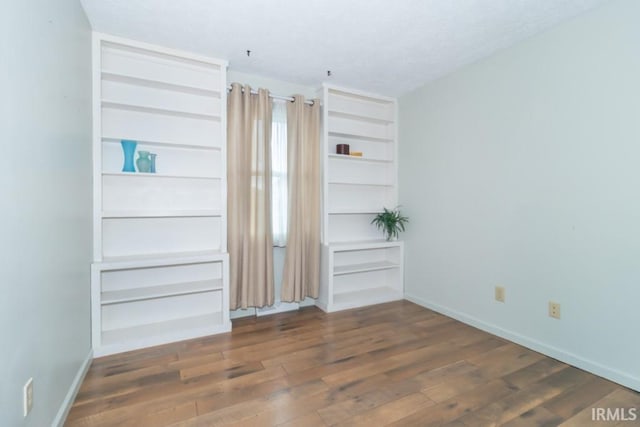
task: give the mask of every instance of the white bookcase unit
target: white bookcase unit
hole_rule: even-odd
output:
[[[92,343],[97,356],[230,330],[228,280],[228,256],[226,249],[226,62],[210,58],[100,34],[94,34],[93,54],[94,186],[94,262],[92,266]],[[155,173],[123,172],[124,156],[120,140],[137,140],[136,157],[139,150],[157,153]]]
[[[398,241],[386,242],[382,233],[371,222],[377,212],[381,212],[383,207],[394,208],[397,204],[397,136],[396,131],[397,111],[395,99],[328,85],[323,85],[323,160],[324,164],[323,213],[323,239],[321,289],[316,305],[328,312],[401,299],[403,295],[403,243]],[[361,152],[362,156],[337,154],[337,144],[348,144],[351,152]]]

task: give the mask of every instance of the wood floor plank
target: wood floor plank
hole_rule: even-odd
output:
[[[398,301],[329,314],[312,307],[293,312],[235,320],[232,332],[159,346],[96,359],[87,374],[65,424],[70,427],[265,426],[309,427],[330,425],[407,426],[445,425],[455,427],[500,425],[513,426],[592,426],[592,407],[640,407],[640,395],[610,382],[406,301]],[[634,423],[615,421],[601,425],[630,426]]]
[[[287,376],[282,367],[274,367],[251,372],[241,376],[224,380],[215,376],[218,381],[210,382],[207,376],[196,378],[200,381],[187,384],[177,383],[172,387],[151,387],[146,390],[140,390],[112,399],[107,399],[88,405],[83,405],[76,407],[77,415],[70,414],[71,420],[80,420],[85,417],[90,417],[95,425],[100,426],[118,425],[129,418],[134,414],[145,414],[163,408],[199,399],[208,396],[254,387],[258,384]],[[96,420],[95,413],[99,415]]]
[[[420,393],[421,383],[418,381],[392,381],[385,374],[380,374],[366,379],[347,384],[334,390],[334,394],[338,397],[337,403],[318,410],[318,412],[326,423],[330,425],[339,423],[373,410],[379,407],[412,394]]]
[[[282,424],[280,424],[276,427],[326,427],[327,425],[322,419],[316,411],[311,413],[304,416],[294,419]]]
[[[502,425],[531,410],[571,387],[584,382],[586,377],[584,372],[572,367],[565,367],[565,369],[554,373],[533,384],[512,393],[472,413],[468,416],[460,419],[466,424],[473,425]],[[478,424],[479,420],[483,421]]]
[[[509,344],[470,358],[466,360],[479,367],[483,373],[487,378],[504,376],[537,362],[545,357],[541,354],[525,348],[516,344]]]
[[[291,385],[285,375],[244,388],[222,392],[203,393],[195,397],[198,411],[198,414],[204,414],[236,404],[255,399],[281,391],[290,389]]]
[[[468,363],[461,361],[422,373],[409,379],[395,380],[383,373],[363,380],[345,384],[339,389],[346,396],[340,402],[317,411],[325,422],[330,425],[338,423],[379,406],[392,400],[411,394],[419,392],[427,386],[439,384],[449,380],[453,376],[466,373],[476,368]]]
[[[178,424],[191,427],[202,426],[221,425],[238,427],[243,426],[272,426],[286,422],[304,415],[318,407],[326,406],[331,401],[331,395],[326,384],[321,381],[313,381],[309,383],[278,391],[272,394],[219,409],[205,414],[199,413],[197,417]]]
[[[435,402],[443,402],[480,385],[484,384],[488,381],[477,368],[472,371],[462,373],[462,374],[451,377],[445,382],[432,386],[425,387],[422,391],[428,397]]]
[[[407,379],[439,367],[446,366],[452,362],[464,360],[467,356],[490,350],[498,347],[504,345],[503,340],[497,340],[492,337],[482,337],[478,340],[465,345],[457,346],[452,345],[449,349],[442,352],[427,359],[423,359],[413,363],[404,365],[386,372],[389,377],[395,380]]]
[[[434,362],[435,366],[429,365],[434,368],[442,361],[442,356],[448,354],[451,350],[486,338],[479,334],[464,334],[460,333],[448,341],[420,348],[389,357],[381,361],[374,361],[348,370],[325,376],[323,380],[329,384],[334,384],[346,381],[352,381],[367,376],[396,369],[410,364],[419,362],[426,363],[430,359],[435,359],[439,362]],[[444,363],[440,366],[447,364],[448,363]]]
[[[502,425],[505,427],[529,427],[533,426],[538,427],[554,427],[562,422],[562,418],[554,414],[542,407],[537,407],[523,413],[517,417]]]
[[[561,424],[562,427],[572,427],[593,426],[597,427],[604,426],[615,426],[619,424],[624,425],[640,425],[640,394],[623,388],[618,388],[601,399],[581,411],[577,414]],[[618,419],[603,417],[598,417],[598,409],[610,410],[614,415],[618,415]],[[630,411],[633,409],[637,419],[631,420],[632,416]],[[628,420],[622,420],[623,417]]]
[[[513,386],[509,385],[501,379],[497,379],[462,393],[455,397],[444,401],[426,409],[421,410],[401,419],[392,425],[397,427],[412,426],[418,426],[422,427],[435,426],[451,422],[466,414],[484,406],[513,392]]]
[[[230,377],[233,371],[246,367],[254,366],[260,368],[264,367],[261,362],[248,362],[244,360],[228,359],[223,359],[209,363],[205,363],[185,368],[179,370],[180,379],[184,381],[206,375],[210,375],[218,373],[222,373],[223,376]]]
[[[553,399],[547,402],[543,405],[546,409],[564,419],[568,419],[599,400],[619,387],[615,384],[600,377],[591,376],[587,382],[572,387]]]
[[[285,356],[281,360],[274,358],[264,361],[266,366],[282,363],[283,367],[290,373],[296,372],[307,369],[313,366],[322,365],[344,360],[356,356],[386,348],[397,346],[415,339],[415,336],[395,331],[390,330],[378,332],[373,336],[362,335],[355,337],[351,337],[346,340],[339,340],[335,346],[321,346],[306,350],[299,353]]]
[[[423,394],[418,392],[398,399],[361,414],[355,416],[335,425],[339,427],[364,426],[368,427],[374,425],[387,425],[405,417],[410,414],[432,407],[435,403],[429,399]]]
[[[567,365],[554,359],[548,358],[546,357],[534,363],[504,376],[503,379],[510,384],[514,385],[519,388],[523,388],[530,384],[535,382],[567,367]]]
[[[224,359],[224,357],[221,352],[209,352],[200,355],[189,353],[178,353],[178,360],[167,363],[167,367],[171,369],[185,369],[199,366],[205,364],[212,363],[220,361]]]
[[[172,407],[154,412],[148,413],[140,417],[130,418],[119,423],[119,426],[124,427],[164,427],[185,420],[195,417],[197,414],[195,402],[188,402],[175,407]]]

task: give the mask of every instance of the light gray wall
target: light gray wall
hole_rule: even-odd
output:
[[[640,390],[640,341],[637,336],[640,317],[640,149],[640,1],[616,0],[547,32],[410,93],[400,99],[400,201],[411,222],[406,238],[406,295],[419,302]],[[562,320],[547,317],[549,299],[562,303]],[[506,304],[492,300],[495,285],[506,286]]]
[[[24,0],[3,3],[3,39],[0,43],[0,67],[2,151],[0,158],[0,192],[2,196],[0,252],[0,365],[3,371],[0,383],[0,426],[46,426],[52,423],[77,373],[90,351],[90,303],[89,268],[91,256],[91,139],[90,28],[78,0]],[[34,378],[34,409],[26,419],[22,416],[22,387],[29,377]]]

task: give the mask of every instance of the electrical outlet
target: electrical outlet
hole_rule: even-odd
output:
[[[561,317],[561,311],[560,304],[552,301],[550,301],[549,304],[549,316],[553,318],[560,319]]]
[[[30,378],[25,384],[23,388],[23,414],[25,418],[32,409],[33,405],[33,378]]]
[[[495,289],[495,300],[501,302],[505,303],[505,288],[501,286],[496,286]]]

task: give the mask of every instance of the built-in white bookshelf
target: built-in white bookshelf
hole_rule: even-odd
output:
[[[216,59],[95,33],[93,46],[94,106],[94,256],[92,280],[93,347],[96,356],[208,334],[230,330],[228,307],[228,257],[226,250],[226,62]],[[121,140],[137,141],[136,153],[147,150],[156,154],[156,173],[123,172],[124,157]]]
[[[403,299],[403,242],[397,241],[366,241],[323,245],[321,273],[323,278],[317,305],[324,310],[329,312]]]
[[[323,161],[324,165],[323,212],[323,266],[320,297],[317,304],[327,312],[403,298],[403,242],[385,242],[383,233],[370,223],[375,215],[382,211],[383,207],[394,208],[397,204],[397,144],[396,125],[397,109],[395,99],[329,85],[323,85]],[[337,144],[348,144],[351,152],[361,152],[361,156],[338,154]]]

